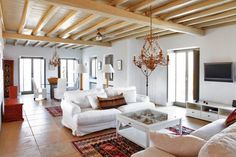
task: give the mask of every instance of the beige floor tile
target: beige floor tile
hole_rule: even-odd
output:
[[[38,147],[33,147],[35,148],[31,148],[23,150],[22,150],[15,152],[8,153],[0,155],[2,156],[0,157],[41,157]]]
[[[3,122],[2,124],[2,128],[4,128],[8,130],[17,129],[22,128],[29,127],[29,124],[26,118],[24,121],[20,121],[8,122]]]
[[[28,115],[26,116],[28,120],[32,120],[45,119],[51,119],[52,117],[52,116],[46,113],[47,114],[44,113],[40,113],[42,114]]]
[[[46,118],[42,119],[29,120],[29,123],[31,127],[43,125],[48,125],[55,124],[55,122],[51,119],[44,119]]]
[[[3,127],[0,133],[0,139],[3,140],[15,140],[15,139],[28,137],[33,135],[31,129],[27,127],[23,128],[15,129],[7,129],[4,127]]]
[[[82,157],[82,155],[78,152],[77,153],[69,154],[61,157]]]
[[[65,142],[61,143],[53,144],[42,146],[39,147],[40,151],[42,157],[61,157],[75,153],[77,153],[77,151],[74,147],[71,142]]]
[[[50,124],[48,125],[43,125],[31,127],[33,133],[34,135],[50,132],[51,132],[61,129],[55,124]]]
[[[0,143],[1,154],[2,153],[7,153],[14,152],[19,150],[23,150],[35,147],[37,146],[36,142],[33,136],[29,136],[31,137],[22,138],[13,140],[3,140],[5,141],[1,140]]]
[[[63,133],[64,132],[57,130],[59,131],[55,131],[41,134],[35,135],[35,137],[36,141],[39,146],[52,144],[55,143],[59,143],[68,141],[69,143],[70,139],[70,138]]]

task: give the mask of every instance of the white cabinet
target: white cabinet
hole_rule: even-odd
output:
[[[236,108],[231,107],[228,105],[219,104],[211,102],[208,102],[208,104],[206,104],[201,101],[197,102],[199,103],[193,102],[187,102],[186,105],[186,116],[187,116],[204,120],[209,121],[214,121],[218,119],[224,118],[228,118],[226,117]]]

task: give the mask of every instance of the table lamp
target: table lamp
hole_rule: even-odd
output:
[[[86,69],[85,65],[81,64],[77,64],[75,71],[75,73],[80,74],[79,78],[80,76],[80,90],[83,90],[83,73],[87,73],[87,67]]]
[[[103,67],[102,72],[106,74],[108,74],[115,73],[115,72],[112,66],[110,65],[112,64],[105,64]],[[109,75],[106,75],[106,86],[108,89],[109,85]]]

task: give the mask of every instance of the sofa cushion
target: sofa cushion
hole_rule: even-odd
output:
[[[235,121],[236,123],[236,108],[227,118],[225,121],[226,126],[228,126],[234,123]]]
[[[97,98],[99,102],[99,108],[104,109],[115,108],[119,107],[123,105],[126,105],[126,102],[124,98],[123,94],[121,94],[116,96],[105,98],[97,97]]]
[[[109,98],[110,97],[115,96],[121,94],[122,92],[124,96],[127,103],[131,103],[136,102],[136,87],[132,86],[134,87],[110,87],[105,89],[106,92]]]
[[[95,89],[91,90],[82,90],[84,91],[79,90],[73,91],[69,91],[65,92],[64,97],[66,101],[72,102],[76,104],[82,108],[87,108],[91,107],[91,106],[87,98],[88,95],[92,95],[97,93],[101,93],[103,91],[104,93],[104,90],[102,89]]]
[[[80,126],[87,125],[96,124],[109,122],[111,121],[115,121],[116,119],[116,114],[120,114],[121,112],[119,110],[115,109],[109,109],[105,110],[88,110],[85,112],[81,112],[80,114],[74,115],[73,119],[76,121],[77,125],[82,125]]]
[[[175,156],[163,151],[158,149],[154,147],[150,147],[142,151],[136,153],[131,156],[132,157],[175,157]]]
[[[105,92],[101,93],[100,93],[89,95],[87,97],[88,100],[93,109],[98,109],[99,107],[99,102],[97,97],[106,98],[107,98],[107,96]]]
[[[154,104],[150,102],[138,102],[134,103],[130,103],[126,105],[119,107],[117,109],[124,113],[138,111],[138,110],[149,109],[153,109],[155,108],[155,104]]]
[[[217,120],[200,128],[201,129],[198,129],[191,133],[191,135],[196,136],[205,140],[209,140],[211,137],[220,132],[224,129],[226,128],[225,121],[225,119],[221,119]]]
[[[159,149],[172,154],[179,157],[197,157],[199,152],[201,148],[206,142],[206,141],[200,138],[190,135],[182,136],[169,134],[163,133],[154,132],[150,132],[150,138],[153,145]]]
[[[221,132],[223,133],[219,133],[212,137],[201,149],[198,157],[235,157],[236,155],[236,133],[234,132],[225,132],[227,133]]]

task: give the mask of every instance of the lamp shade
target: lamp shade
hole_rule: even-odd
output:
[[[105,73],[115,73],[115,72],[112,66],[110,65],[112,64],[105,64],[103,67],[102,72]]]
[[[75,73],[79,73],[79,74],[83,73],[87,73],[88,72],[86,67],[82,64],[77,64],[75,69]]]

